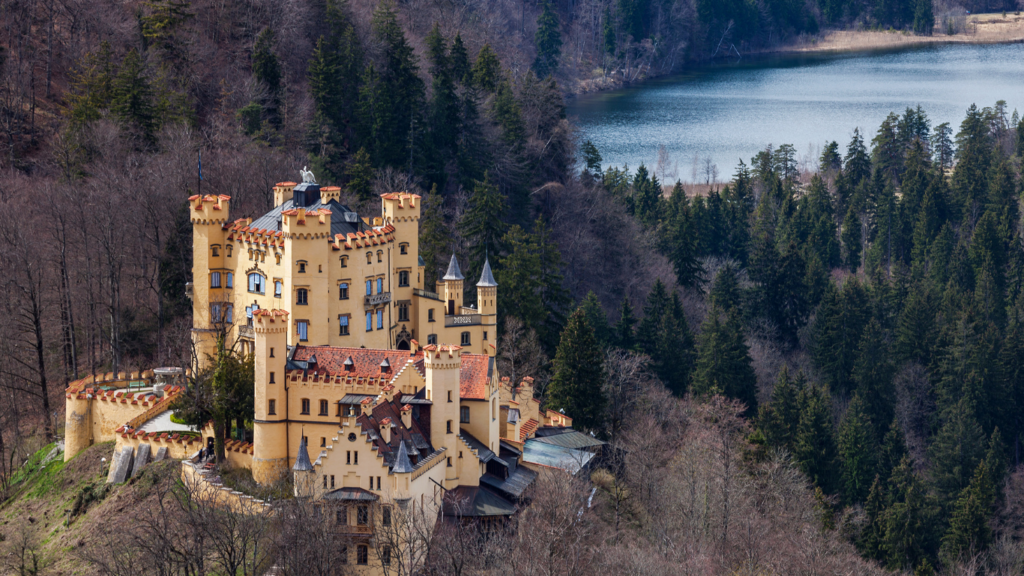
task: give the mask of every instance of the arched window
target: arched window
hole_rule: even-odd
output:
[[[226,245],[227,257],[232,257],[233,247],[231,244],[227,244],[229,245]]]
[[[367,264],[372,264],[372,252],[367,252],[366,254],[367,260]]]
[[[306,415],[310,413],[310,399],[301,399],[301,414]]]
[[[308,289],[299,288],[297,291],[296,305],[308,305]]]
[[[377,259],[378,263],[382,262],[382,259],[383,251],[379,250],[377,252]]]
[[[265,279],[263,275],[254,272],[248,275],[248,291],[254,293],[261,294],[265,294]]]
[[[341,256],[340,259],[340,266],[343,268],[347,267],[348,257],[346,256]]]

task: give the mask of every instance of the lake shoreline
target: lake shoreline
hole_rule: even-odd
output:
[[[1011,44],[1024,43],[1024,14],[1008,13],[1005,18],[998,14],[972,15],[966,25],[972,32],[949,35],[936,33],[930,36],[919,36],[905,31],[847,30],[828,31],[820,35],[800,38],[792,42],[743,54],[742,58],[760,58],[778,56],[816,56],[841,55],[917,48],[955,44],[976,45]],[[654,80],[683,72],[712,68],[722,63],[721,59],[702,64],[687,66],[680,70],[664,74],[647,75],[632,82],[609,76],[579,82],[566,96],[572,98],[595,93],[612,91],[642,84],[647,81]]]

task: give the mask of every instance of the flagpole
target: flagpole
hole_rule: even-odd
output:
[[[201,184],[202,180],[201,163],[201,147],[198,150],[198,165],[197,194],[201,196]]]

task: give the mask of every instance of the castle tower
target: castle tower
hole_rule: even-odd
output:
[[[463,305],[463,283],[464,279],[455,255],[453,253],[447,272],[443,278],[445,290],[445,300],[447,303],[446,315],[456,315],[461,313],[461,309]]]
[[[252,464],[252,475],[259,484],[270,484],[283,477],[288,470],[287,421],[288,402],[286,388],[286,374],[288,318],[288,311],[260,309],[254,312],[255,360],[255,379],[254,448]]]
[[[274,188],[274,207],[278,206],[292,199],[294,189],[297,183],[288,181],[290,182],[281,182],[276,184]]]
[[[315,494],[315,485],[316,473],[308,454],[306,437],[304,435],[301,439],[296,461],[292,469],[293,473],[293,482],[294,496],[297,498],[312,498]]]
[[[67,394],[65,410],[65,461],[69,460],[92,444],[92,400],[83,393],[81,399],[74,392]]]
[[[492,273],[489,263],[489,259],[485,259],[485,263],[479,280],[477,284],[477,308],[481,316],[481,323],[484,327],[484,340],[490,342],[497,342],[497,315],[496,311],[497,289],[498,285]],[[493,347],[484,345],[485,351],[488,355],[494,356],[495,351]]]
[[[452,345],[429,345],[423,348],[426,375],[425,382],[427,399],[432,401],[430,409],[430,431],[431,443],[435,449],[446,448],[448,460],[446,476],[446,487],[456,483],[458,476],[457,458],[458,452],[460,397],[461,347]]]
[[[231,293],[224,288],[211,287],[211,276],[213,272],[225,273],[224,255],[226,250],[224,229],[229,213],[230,197],[225,195],[194,195],[189,198],[190,206],[190,217],[193,228],[193,267],[192,272],[193,338],[199,363],[208,356],[215,354],[217,337],[219,331],[212,317],[211,310],[215,302],[222,311],[224,305],[230,304]],[[222,280],[218,286],[226,286]]]

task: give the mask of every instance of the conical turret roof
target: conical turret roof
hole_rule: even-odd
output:
[[[307,449],[307,443],[304,435],[301,440],[299,449],[293,469],[293,471],[304,472],[312,471],[314,469],[309,457]]]
[[[476,285],[478,287],[497,287],[498,285],[492,273],[489,263],[489,259],[485,259],[485,263],[481,275],[480,279]]]
[[[451,280],[464,280],[464,276],[462,274],[455,255],[453,252],[446,274],[442,279],[446,281]]]
[[[401,439],[398,453],[395,459],[395,463],[392,469],[392,473],[408,473],[414,471],[403,439],[402,441]]]

